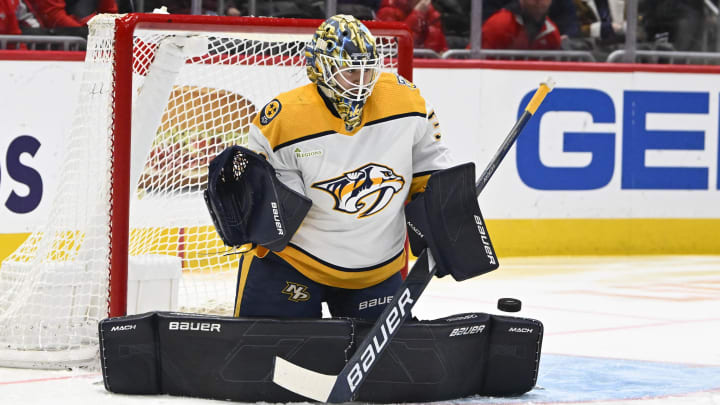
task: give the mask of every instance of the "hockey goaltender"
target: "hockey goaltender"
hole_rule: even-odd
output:
[[[449,275],[460,281],[497,269],[498,262],[478,206],[474,164],[453,165],[442,142],[437,116],[415,85],[396,74],[379,72],[381,61],[371,32],[352,16],[339,15],[322,22],[306,49],[307,73],[312,83],[279,95],[258,113],[251,128],[248,148],[233,146],[220,153],[210,164],[205,200],[219,235],[228,246],[250,246],[240,258],[234,318],[162,312],[105,319],[99,326],[103,378],[107,391],[129,394],[165,394],[248,402],[355,401],[386,403],[438,401],[478,395],[521,395],[534,387],[538,372],[543,326],[538,320],[467,312],[432,321],[412,319],[411,308],[433,275]],[[405,281],[399,274],[405,262],[406,225],[412,251],[419,258]],[[333,319],[322,319],[321,303],[327,302]]]

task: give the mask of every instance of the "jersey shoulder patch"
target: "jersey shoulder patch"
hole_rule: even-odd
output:
[[[406,86],[412,89],[416,90],[417,88],[415,84],[406,79],[402,76],[401,75],[396,73],[395,75],[398,83],[402,85]]]
[[[253,123],[265,137],[273,150],[296,142],[305,137],[335,129],[334,121],[338,121],[327,108],[320,96],[315,85],[311,83],[278,95],[261,109],[254,117]]]
[[[297,117],[290,117],[297,114],[299,108],[294,108],[295,105],[302,104],[303,94],[308,92],[307,86],[302,86],[291,90],[278,94],[259,111],[254,118],[253,122],[256,126],[260,127],[262,131],[265,131],[265,127],[277,125],[276,124],[270,125],[271,123],[281,121],[291,120]],[[277,118],[283,111],[283,117],[279,119]]]
[[[259,123],[264,126],[269,124],[280,112],[283,106],[277,98],[271,101],[263,107],[259,117]]]

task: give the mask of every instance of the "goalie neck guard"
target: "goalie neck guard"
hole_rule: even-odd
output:
[[[306,47],[306,69],[308,77],[331,103],[345,123],[346,130],[353,131],[360,124],[364,105],[380,75],[380,60],[376,47],[375,39],[366,26],[352,16],[346,15],[336,15],[323,22],[318,28]]]

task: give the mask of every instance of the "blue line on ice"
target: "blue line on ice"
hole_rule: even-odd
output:
[[[669,363],[603,358],[596,358],[546,354],[541,357],[540,370],[536,388],[521,397],[511,398],[465,398],[462,402],[495,404],[532,403],[553,403],[622,400],[682,395],[697,392],[720,389],[720,366],[699,366]]]

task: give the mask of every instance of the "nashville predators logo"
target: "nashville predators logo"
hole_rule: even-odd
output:
[[[288,300],[296,302],[302,302],[310,300],[310,295],[308,292],[308,287],[304,285],[286,281],[286,285],[281,293],[289,295]]]
[[[351,214],[359,213],[358,218],[367,217],[380,211],[387,206],[395,194],[403,188],[405,182],[402,176],[395,174],[393,170],[385,166],[373,163],[369,163],[353,171],[347,172],[341,176],[312,184],[312,187],[325,191],[332,195],[335,201],[334,209]]]
[[[280,111],[282,107],[280,103],[277,99],[274,99],[265,106],[261,112],[260,121],[262,125],[267,125]]]

